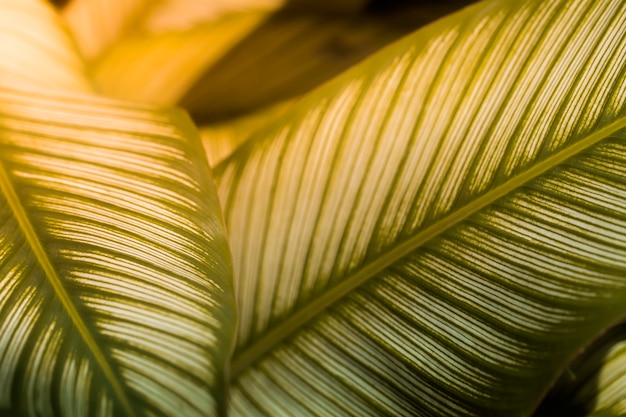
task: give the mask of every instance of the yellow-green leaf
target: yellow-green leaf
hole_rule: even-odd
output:
[[[143,107],[73,95],[42,95],[20,90],[0,90],[0,415],[83,417],[210,416],[224,410],[228,361],[235,322],[230,259],[215,191],[197,133],[185,114],[177,110]]]
[[[626,311],[626,5],[620,1],[528,1],[496,0],[480,3],[403,39],[299,101],[288,113],[258,133],[215,169],[234,259],[236,294],[240,311],[237,348],[233,361],[233,415],[475,416],[518,416],[531,414],[555,378],[577,352]]]
[[[205,125],[200,128],[200,133],[210,165],[215,166],[229,156],[239,147],[244,143],[256,132],[283,114],[297,102],[297,98],[293,100],[287,100],[267,107],[260,110],[241,117],[219,123],[209,125]]]

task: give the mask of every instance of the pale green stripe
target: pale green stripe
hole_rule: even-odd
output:
[[[136,415],[122,386],[105,357],[76,308],[51,262],[17,194],[5,167],[0,159],[0,187],[8,202],[32,250],[59,300],[65,309],[68,315],[106,377],[125,411],[129,417],[135,417]]]
[[[234,359],[231,365],[231,378],[235,379],[239,374],[311,319],[315,317],[326,308],[391,265],[427,242],[473,214],[523,185],[562,163],[571,157],[596,144],[614,132],[626,127],[626,118],[622,118],[594,132],[587,137],[564,149],[509,180],[438,221],[367,265],[315,300],[293,314],[279,325],[266,333],[261,338],[251,345]]]

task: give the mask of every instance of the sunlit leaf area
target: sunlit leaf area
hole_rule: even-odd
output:
[[[0,0],[0,417],[437,417],[626,416],[626,3],[622,0]]]

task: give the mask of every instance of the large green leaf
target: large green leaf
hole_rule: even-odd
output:
[[[408,36],[305,98],[280,119],[257,134],[215,169],[233,254],[240,322],[233,364],[232,412],[236,415],[426,415],[529,415],[555,379],[582,347],[626,313],[626,6],[620,1],[495,1],[481,3]]]
[[[59,95],[43,96],[23,91],[0,90],[0,414],[4,415],[84,417],[197,416],[214,415],[225,408],[226,376],[235,320],[229,253],[215,191],[198,136],[186,115],[180,111],[133,106],[79,96]]]

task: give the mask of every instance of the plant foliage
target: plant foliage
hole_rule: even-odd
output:
[[[0,47],[9,59],[0,64],[0,414],[14,416],[468,416],[626,415],[626,123],[626,5],[618,0],[486,0],[414,30],[431,16],[442,15],[442,6],[400,7],[398,11],[374,17],[361,2],[290,3],[244,0],[229,4],[168,0],[163,2],[74,0],[58,11],[38,0],[0,1],[0,20],[8,18]],[[37,21],[37,36],[28,36],[22,27]]]

